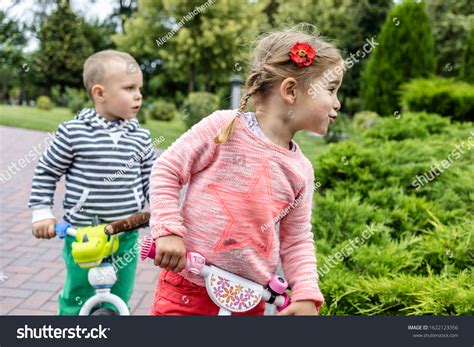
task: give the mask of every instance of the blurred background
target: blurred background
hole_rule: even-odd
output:
[[[138,117],[143,127],[148,128],[154,138],[164,137],[156,151],[164,150],[187,129],[214,110],[232,108],[232,88],[237,94],[246,75],[253,40],[261,33],[306,22],[316,26],[320,33],[340,48],[350,65],[340,90],[341,116],[325,137],[303,132],[296,135],[296,140],[315,167],[316,180],[321,184],[315,195],[313,227],[317,249],[320,285],[327,301],[321,314],[338,315],[362,314],[367,315],[465,315],[474,313],[474,278],[472,273],[474,256],[474,169],[472,145],[474,110],[474,2],[467,0],[394,1],[390,0],[214,0],[3,0],[0,6],[0,122],[2,132],[2,200],[17,201],[1,218],[6,221],[21,214],[25,226],[16,231],[29,238],[29,216],[26,206],[34,162],[13,177],[9,164],[16,162],[32,146],[24,144],[55,130],[60,122],[71,119],[81,108],[92,106],[82,85],[82,64],[91,53],[105,49],[116,49],[128,52],[136,58],[144,74],[143,105]],[[3,270],[18,262],[6,253],[21,246],[22,241],[11,243],[5,224],[1,227]],[[10,288],[6,279],[0,289],[13,288],[9,295],[0,294],[0,304],[20,289],[42,291],[47,289],[24,285],[33,281],[27,277]],[[369,227],[376,232],[354,248],[354,240]],[[23,303],[17,296],[18,301],[8,301],[14,314]],[[147,294],[142,294],[136,305],[138,313],[144,313],[146,305],[138,309]],[[151,272],[143,279],[155,278]],[[10,271],[10,280],[18,271]],[[50,308],[56,298],[50,296]]]

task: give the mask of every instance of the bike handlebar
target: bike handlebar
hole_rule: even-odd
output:
[[[66,236],[67,235],[75,237],[76,235],[76,229],[72,228],[70,224],[68,223],[57,223],[54,228],[56,237],[57,236],[59,236],[60,239],[64,239]]]
[[[288,284],[285,279],[279,276],[273,276],[267,287],[269,288],[264,288],[263,299],[269,303],[272,303],[276,305],[278,311],[280,311],[287,307],[292,302],[285,290],[288,289]],[[193,252],[186,252],[186,264],[184,269],[194,274],[206,277],[208,276],[211,269],[206,263],[205,258],[200,254]],[[156,255],[156,248],[154,239],[150,236],[144,238],[141,246],[140,257],[142,261],[148,258],[154,259]]]
[[[105,227],[105,233],[109,235],[114,235],[123,232],[128,231],[147,226],[150,218],[150,212],[138,212],[129,217],[113,222],[109,224]]]
[[[129,217],[119,220],[113,222],[109,224],[104,228],[104,232],[109,235],[115,235],[121,232],[131,231],[132,230],[147,226],[150,217],[150,213],[146,212],[138,212]],[[63,222],[55,224],[55,235],[62,239],[67,235],[75,237],[76,235],[76,229],[74,228],[68,223]]]

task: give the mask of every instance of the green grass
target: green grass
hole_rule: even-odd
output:
[[[53,132],[55,131],[60,123],[73,118],[73,116],[70,110],[66,108],[54,108],[51,110],[40,110],[35,107],[25,106],[18,106],[0,105],[0,125],[37,130]]]
[[[0,105],[0,125],[51,132],[55,131],[60,123],[68,120],[73,119],[73,114],[68,108],[56,107],[51,110],[41,110],[35,107],[25,106],[18,106]],[[169,122],[152,120],[147,119],[143,127],[150,130],[153,139],[162,136],[166,139],[158,148],[165,149],[183,133],[185,132],[186,126],[179,116]]]
[[[311,162],[315,161],[316,157],[327,151],[329,147],[327,143],[324,141],[323,137],[317,136],[309,135],[309,132],[303,131],[297,133],[294,139],[298,144],[301,148],[304,154]],[[315,168],[315,169],[317,173],[317,168]]]
[[[165,139],[164,142],[159,145],[159,149],[165,150],[168,147],[187,130],[186,126],[182,120],[183,119],[179,116],[171,121],[160,121],[147,119],[143,127],[149,130],[153,139],[158,138],[162,135]]]
[[[60,123],[69,120],[73,118],[73,114],[68,108],[56,107],[51,110],[41,110],[35,107],[25,106],[18,106],[0,105],[0,125],[51,132],[55,131]],[[186,127],[180,116],[169,122],[152,120],[148,119],[143,126],[151,132],[152,138],[164,137],[165,141],[158,146],[163,150],[169,146],[182,134],[186,131]],[[300,146],[307,157],[312,160],[318,155],[324,152],[328,147],[322,138],[309,135],[307,132],[301,132],[296,135],[295,140]]]

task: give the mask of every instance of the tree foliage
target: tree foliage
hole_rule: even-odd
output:
[[[386,19],[377,40],[379,44],[371,54],[362,74],[361,93],[364,108],[378,113],[382,115],[392,115],[398,108],[398,90],[400,85],[415,77],[427,77],[435,72],[436,64],[434,52],[434,43],[430,25],[424,3],[417,3],[410,1],[406,1],[392,9]]]

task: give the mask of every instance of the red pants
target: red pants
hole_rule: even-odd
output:
[[[178,274],[168,270],[164,269],[159,273],[158,284],[154,296],[153,305],[150,312],[151,315],[158,316],[174,315],[175,316],[198,315],[212,316],[218,314],[219,308],[211,299],[208,295],[205,287],[197,285],[189,281]],[[239,316],[249,315],[250,316],[259,316],[264,314],[265,306],[264,301],[261,301],[256,307],[249,311],[242,313],[232,313],[232,315]]]

